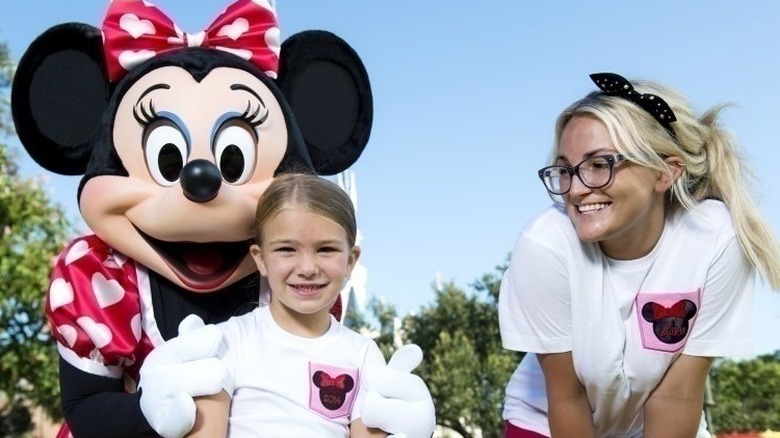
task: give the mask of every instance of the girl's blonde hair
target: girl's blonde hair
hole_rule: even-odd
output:
[[[354,246],[356,242],[357,231],[356,216],[353,204],[347,193],[334,183],[313,174],[297,173],[288,173],[275,177],[258,201],[255,218],[255,240],[257,244],[262,244],[263,238],[263,226],[287,205],[299,205],[312,212],[332,220],[343,228],[350,248]]]
[[[740,243],[747,257],[770,287],[780,291],[780,244],[754,202],[749,183],[754,181],[754,175],[746,164],[740,145],[734,136],[719,124],[718,117],[727,105],[715,106],[697,118],[685,98],[680,94],[660,84],[648,81],[630,81],[638,93],[650,93],[660,97],[672,108],[677,120],[671,124],[674,135],[669,132],[650,114],[630,100],[598,91],[590,94],[566,108],[557,119],[553,157],[557,156],[563,129],[574,116],[590,116],[604,123],[615,148],[633,162],[671,175],[671,170],[665,158],[678,156],[684,163],[681,175],[670,188],[667,206],[670,210],[682,208],[691,209],[697,202],[710,198],[722,200],[729,209]]]

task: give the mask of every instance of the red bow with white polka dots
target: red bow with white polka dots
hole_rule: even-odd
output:
[[[114,82],[120,79],[133,67],[161,53],[188,47],[207,47],[229,52],[251,62],[272,78],[276,78],[280,45],[280,36],[274,9],[267,0],[238,0],[228,6],[206,30],[193,34],[183,32],[174,22],[155,6],[145,0],[112,0],[103,23],[104,48],[110,81]]]

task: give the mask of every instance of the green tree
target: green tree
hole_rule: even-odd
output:
[[[379,327],[372,325],[364,315],[350,312],[345,320],[353,330],[370,332],[388,359],[399,345],[412,342],[420,346],[425,355],[423,362],[414,372],[426,382],[434,400],[438,425],[451,429],[464,437],[473,437],[479,430],[484,437],[500,436],[503,426],[501,417],[505,387],[522,355],[502,349],[498,327],[497,302],[501,276],[506,267],[505,263],[470,286],[474,289],[470,294],[450,283],[437,289],[434,303],[399,320],[395,306],[373,298],[369,301],[368,310]]]
[[[474,289],[471,294],[449,283],[435,290],[435,300],[433,304],[422,308],[418,314],[404,317],[405,341],[417,343],[427,355],[417,372],[428,385],[436,405],[437,423],[455,431],[464,437],[472,437],[479,430],[483,436],[500,436],[502,428],[502,411],[505,387],[522,355],[502,349],[498,324],[497,301],[501,276],[507,265],[496,267],[496,272],[487,274],[470,286]]]
[[[360,331],[360,329],[370,327],[370,324],[367,320],[365,314],[358,309],[355,301],[350,294],[350,298],[347,306],[347,310],[342,320],[342,323],[349,328],[356,331]]]
[[[765,355],[749,360],[734,361],[730,360],[720,360],[713,367],[710,373],[714,403],[712,410],[713,422],[717,433],[733,431],[737,432],[775,430],[780,432],[780,350],[773,355]]]
[[[13,65],[10,59],[7,44],[3,42],[0,42],[0,134],[10,135],[12,132],[10,121],[8,115],[9,100],[6,91],[9,87],[13,76]]]
[[[16,433],[21,429],[18,419],[26,417],[19,407],[31,404],[41,406],[54,420],[60,417],[57,369],[58,357],[44,314],[44,299],[48,284],[52,261],[63,246],[70,228],[63,211],[50,200],[40,181],[22,178],[15,157],[5,142],[11,134],[11,124],[8,109],[8,89],[12,76],[12,68],[6,44],[0,44],[0,139],[0,329],[0,391],[11,404],[10,412],[3,412],[0,435]]]
[[[369,309],[379,323],[379,328],[378,333],[374,339],[387,360],[389,359],[398,347],[404,343],[403,333],[400,333],[400,337],[397,336],[397,326],[396,322],[398,321],[397,312],[395,306],[382,300],[372,299],[368,305]]]
[[[386,360],[390,358],[397,348],[396,341],[396,330],[397,312],[394,305],[385,302],[372,296],[367,305],[367,311],[376,319],[375,324],[371,322],[364,313],[359,310],[353,305],[348,307],[343,323],[351,329],[358,332],[365,333],[373,338],[382,352]]]

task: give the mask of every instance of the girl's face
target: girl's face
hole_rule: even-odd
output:
[[[251,252],[261,274],[267,278],[271,289],[271,311],[277,323],[291,333],[303,336],[315,337],[324,333],[330,325],[329,311],[345,284],[360,254],[360,249],[356,246],[350,247],[345,230],[338,223],[295,204],[288,204],[263,225],[263,243],[252,246]]]
[[[615,164],[612,181],[607,185],[597,189],[587,188],[577,176],[573,178],[571,190],[563,196],[566,209],[580,239],[586,242],[599,242],[603,252],[610,257],[618,259],[633,259],[646,255],[652,250],[662,233],[664,221],[664,194],[673,181],[663,173],[646,167],[627,162]],[[617,153],[604,124],[595,118],[584,116],[576,116],[569,121],[561,134],[559,154],[555,164],[574,166],[590,157]]]

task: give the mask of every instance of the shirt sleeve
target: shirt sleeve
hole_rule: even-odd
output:
[[[367,375],[370,375],[372,369],[386,366],[386,362],[382,353],[375,341],[369,339],[365,353],[364,361],[361,367],[360,385],[356,397],[350,416],[350,421],[354,421],[362,417],[362,407],[366,397],[365,381]]]
[[[254,313],[250,313],[241,317],[233,317],[224,322],[215,325],[223,332],[223,341],[217,352],[216,357],[222,361],[225,366],[226,373],[222,383],[222,387],[232,400],[235,389],[236,371],[239,358],[239,352],[243,351],[244,346],[246,341],[245,337],[248,332],[251,337],[251,330],[260,330],[260,328],[255,326],[247,328],[245,323],[249,320],[255,322]]]
[[[61,357],[76,368],[89,373],[116,378],[122,376],[123,368],[135,365],[137,349],[142,336],[140,305],[135,267],[134,263],[121,254],[115,252],[96,236],[87,236],[73,241],[58,258],[53,270],[46,302],[46,313]]]
[[[743,251],[737,237],[732,235],[726,242],[722,250],[710,265],[702,295],[700,309],[683,352],[688,355],[712,357],[723,356],[737,356],[753,354],[752,319],[754,289],[755,285],[755,271]]]
[[[504,348],[517,351],[536,353],[557,353],[571,350],[571,299],[567,263],[562,254],[567,251],[566,246],[558,246],[545,242],[536,237],[534,228],[523,232],[519,235],[512,254],[509,268],[505,271],[500,288],[498,306],[500,332]]]

